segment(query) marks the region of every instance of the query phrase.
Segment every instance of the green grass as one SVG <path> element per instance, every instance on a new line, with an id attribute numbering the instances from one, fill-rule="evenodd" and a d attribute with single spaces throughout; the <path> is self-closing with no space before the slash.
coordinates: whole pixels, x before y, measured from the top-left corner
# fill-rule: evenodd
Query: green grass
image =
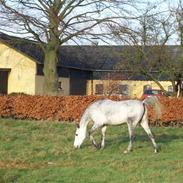
<path id="1" fill-rule="evenodd" d="M 96 150 L 90 143 L 87 138 L 80 150 L 73 150 L 73 144 L 75 129 L 75 124 L 69 124 L 58 122 L 32 121 L 24 121 L 9 119 L 0 119 L 0 183 L 75 183 L 124 183 L 158 183 L 182 183 L 183 177 L 183 128 L 166 128 L 154 127 L 152 130 L 156 136 L 157 142 L 161 149 L 160 153 L 154 155 L 151 143 L 143 130 L 139 126 L 136 133 L 136 140 L 134 144 L 134 151 L 128 154 L 122 154 L 128 144 L 128 134 L 126 125 L 109 127 L 106 134 L 106 147 L 102 150 Z M 97 132 L 95 136 L 99 137 Z"/>

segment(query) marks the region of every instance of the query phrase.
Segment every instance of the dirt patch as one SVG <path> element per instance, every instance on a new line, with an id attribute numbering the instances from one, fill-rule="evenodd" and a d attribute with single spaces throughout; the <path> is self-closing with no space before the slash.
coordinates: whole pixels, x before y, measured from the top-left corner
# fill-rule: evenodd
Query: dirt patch
<path id="1" fill-rule="evenodd" d="M 46 166 L 46 163 L 42 164 L 29 163 L 17 161 L 10 161 L 6 162 L 0 161 L 0 169 L 30 169 L 41 168 Z"/>

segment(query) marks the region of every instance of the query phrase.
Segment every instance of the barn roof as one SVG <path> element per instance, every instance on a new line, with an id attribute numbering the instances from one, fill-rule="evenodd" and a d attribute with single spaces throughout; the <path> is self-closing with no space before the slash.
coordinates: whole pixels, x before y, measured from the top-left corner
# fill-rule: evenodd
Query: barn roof
<path id="1" fill-rule="evenodd" d="M 74 68 L 82 70 L 95 71 L 109 71 L 120 70 L 115 66 L 124 59 L 121 55 L 121 53 L 127 50 L 131 53 L 130 58 L 134 53 L 134 51 L 132 46 L 92 46 L 94 45 L 88 46 L 73 46 L 70 45 L 66 46 L 60 46 L 59 52 L 58 55 L 58 66 L 68 68 Z M 23 53 L 32 58 L 39 64 L 43 64 L 44 56 L 44 54 L 40 47 L 38 46 L 37 42 L 28 40 L 27 39 L 19 38 L 2 33 L 0 33 L 0 41 L 5 43 L 17 50 Z M 171 52 L 176 55 L 180 55 L 181 51 L 180 47 L 178 46 L 168 46 Z M 122 68 L 119 69 L 122 70 Z"/>
<path id="2" fill-rule="evenodd" d="M 110 47 L 112 46 L 72 46 L 68 45 L 70 46 L 60 46 L 58 60 L 58 66 L 64 67 L 75 68 L 83 70 L 113 70 L 114 65 L 118 62 L 119 62 L 119 58 L 115 57 L 112 53 L 118 51 L 119 53 L 120 49 L 120 46 Z M 44 53 L 43 52 L 36 42 L 21 38 L 19 38 L 2 33 L 0 33 L 0 41 L 23 53 L 32 58 L 39 64 L 43 64 L 44 57 Z"/>

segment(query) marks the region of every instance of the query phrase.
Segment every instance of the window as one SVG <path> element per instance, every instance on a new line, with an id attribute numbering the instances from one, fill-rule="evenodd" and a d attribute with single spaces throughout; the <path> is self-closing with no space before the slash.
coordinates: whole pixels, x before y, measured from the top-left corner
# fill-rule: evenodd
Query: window
<path id="1" fill-rule="evenodd" d="M 58 83 L 58 89 L 59 91 L 64 89 L 62 87 L 62 82 L 60 80 Z"/>
<path id="2" fill-rule="evenodd" d="M 95 87 L 95 94 L 103 94 L 104 92 L 104 88 L 103 84 L 96 84 Z"/>
<path id="3" fill-rule="evenodd" d="M 168 92 L 173 92 L 173 86 L 171 85 L 169 86 L 168 87 Z"/>
<path id="4" fill-rule="evenodd" d="M 143 87 L 143 91 L 149 90 L 153 88 L 152 87 L 151 85 L 144 85 Z"/>
<path id="5" fill-rule="evenodd" d="M 117 87 L 116 95 L 117 94 L 128 96 L 129 92 L 129 88 L 127 84 L 118 84 Z"/>

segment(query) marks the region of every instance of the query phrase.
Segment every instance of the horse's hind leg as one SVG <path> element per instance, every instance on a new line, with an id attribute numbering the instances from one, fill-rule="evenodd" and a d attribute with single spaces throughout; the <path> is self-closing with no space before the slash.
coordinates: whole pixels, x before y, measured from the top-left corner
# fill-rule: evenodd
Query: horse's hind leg
<path id="1" fill-rule="evenodd" d="M 147 117 L 143 118 L 143 119 L 141 123 L 141 125 L 151 140 L 154 147 L 154 152 L 157 153 L 158 151 L 158 147 L 155 141 L 155 139 L 149 127 Z"/>
<path id="2" fill-rule="evenodd" d="M 127 148 L 124 152 L 124 153 L 128 153 L 128 152 L 132 151 L 132 145 L 134 141 L 135 137 L 135 126 L 133 126 L 131 122 L 126 124 L 128 125 L 129 136 L 129 140 L 130 138 L 129 144 Z"/>

